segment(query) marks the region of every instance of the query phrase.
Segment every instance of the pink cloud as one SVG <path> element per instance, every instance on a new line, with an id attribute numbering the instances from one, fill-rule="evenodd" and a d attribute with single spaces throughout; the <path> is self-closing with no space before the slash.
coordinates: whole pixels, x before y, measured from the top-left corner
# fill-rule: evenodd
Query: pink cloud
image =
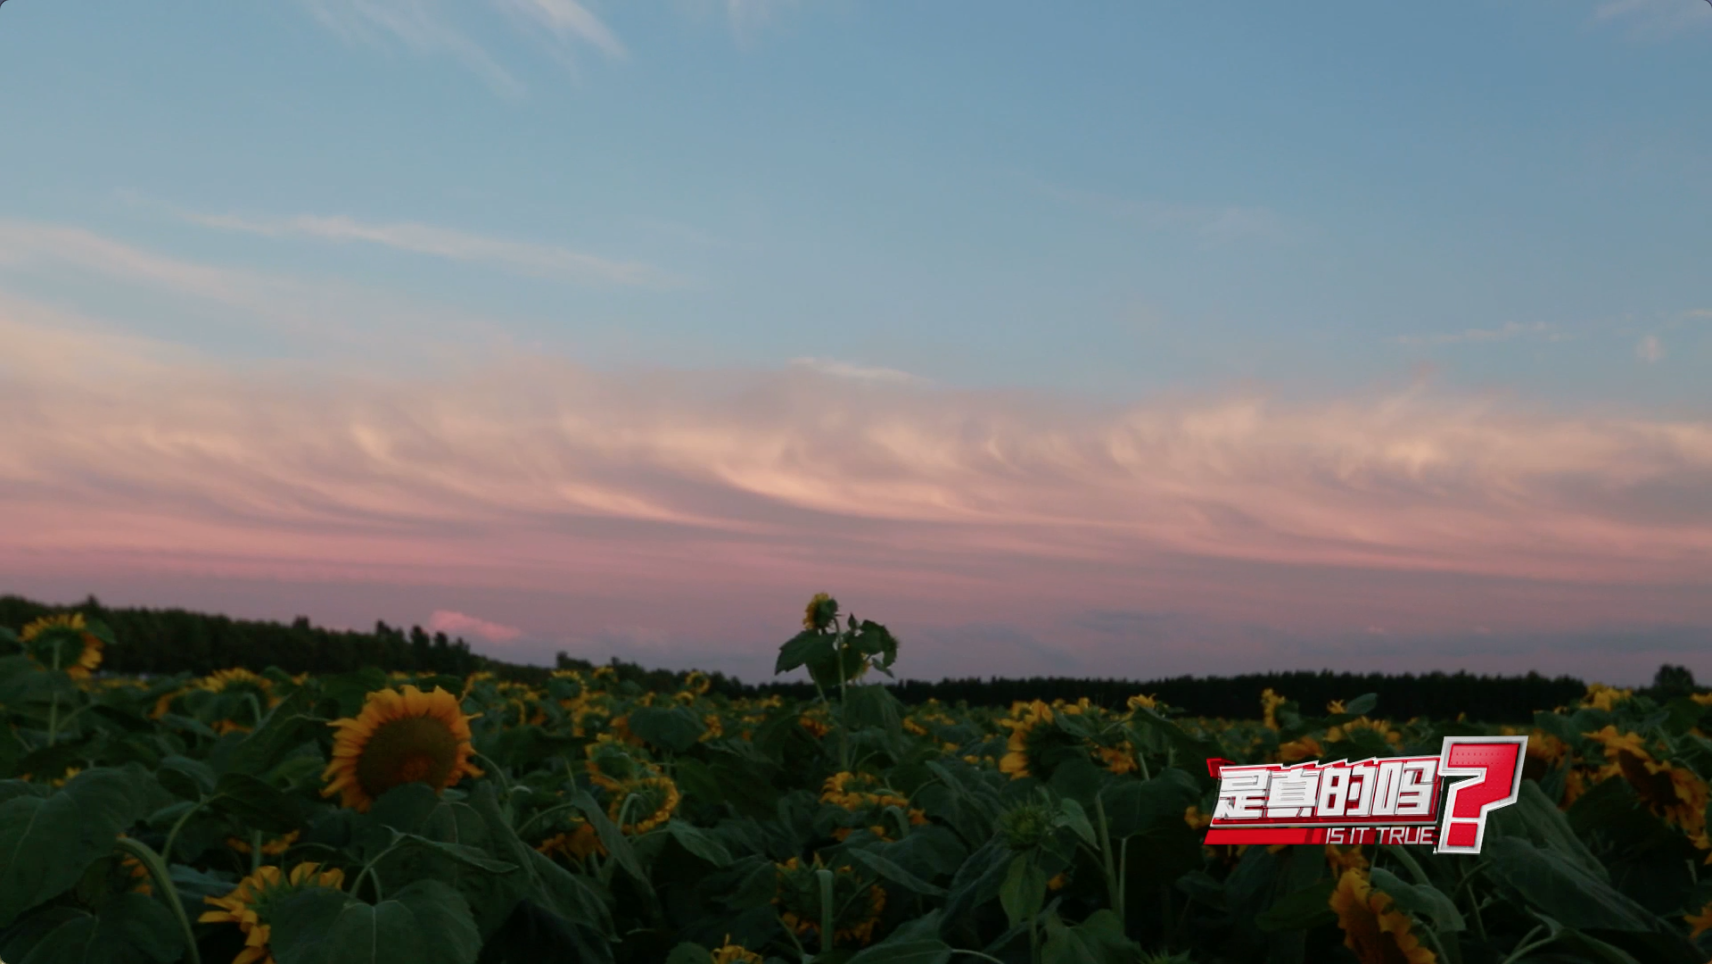
<path id="1" fill-rule="evenodd" d="M 484 620 L 457 611 L 445 610 L 436 610 L 430 618 L 427 628 L 429 632 L 443 632 L 452 636 L 472 636 L 491 642 L 503 642 L 516 639 L 522 635 L 522 629 Z"/>
<path id="2" fill-rule="evenodd" d="M 421 587 L 426 606 L 449 605 L 448 586 L 483 597 L 528 596 L 528 625 L 565 625 L 564 638 L 599 640 L 606 629 L 682 641 L 709 625 L 752 628 L 740 608 L 788 612 L 820 588 L 860 602 L 856 611 L 923 627 L 1002 622 L 1045 639 L 1076 612 L 1159 609 L 1315 632 L 1382 626 L 1399 636 L 1482 624 L 1498 632 L 1568 629 L 1598 621 L 1712 621 L 1712 422 L 1681 416 L 1567 414 L 1481 397 L 1439 396 L 1417 387 L 1309 402 L 1281 402 L 1259 393 L 1141 402 L 1120 409 L 1016 394 L 962 392 L 915 380 L 847 378 L 821 365 L 766 372 L 599 373 L 549 358 L 491 354 L 406 375 L 252 365 L 240 372 L 172 345 L 69 327 L 46 311 L 0 298 L 0 511 L 0 578 L 101 581 L 160 573 L 309 585 L 349 583 Z M 519 631 L 445 609 L 436 618 L 472 619 L 469 636 L 504 642 Z M 980 649 L 965 636 L 941 635 L 939 665 Z M 1007 636 L 1015 660 L 1058 658 Z M 1121 661 L 1122 651 L 1083 641 L 1078 652 Z"/>

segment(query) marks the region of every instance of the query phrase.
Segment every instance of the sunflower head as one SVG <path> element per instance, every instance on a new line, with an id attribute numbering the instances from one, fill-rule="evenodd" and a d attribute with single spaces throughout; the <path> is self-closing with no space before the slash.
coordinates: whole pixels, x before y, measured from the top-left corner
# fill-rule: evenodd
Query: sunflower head
<path id="1" fill-rule="evenodd" d="M 1128 698 L 1126 706 L 1132 713 L 1141 709 L 1160 710 L 1162 705 L 1155 695 L 1136 695 Z"/>
<path id="2" fill-rule="evenodd" d="M 34 662 L 46 668 L 63 670 L 74 679 L 86 679 L 102 663 L 106 627 L 99 623 L 90 624 L 81 613 L 41 617 L 25 626 L 18 637 L 26 655 Z"/>
<path id="3" fill-rule="evenodd" d="M 1292 763 L 1308 759 L 1317 759 L 1322 756 L 1324 752 L 1323 748 L 1317 740 L 1311 736 L 1306 736 L 1296 740 L 1287 742 L 1280 745 L 1278 750 L 1279 762 Z"/>
<path id="4" fill-rule="evenodd" d="M 829 594 L 822 592 L 814 595 L 805 608 L 803 623 L 804 631 L 823 631 L 834 623 L 838 608 L 837 602 Z"/>
<path id="5" fill-rule="evenodd" d="M 439 687 L 427 694 L 408 684 L 400 690 L 384 689 L 369 693 L 359 716 L 337 720 L 330 724 L 339 731 L 334 740 L 333 759 L 324 772 L 323 796 L 341 795 L 341 805 L 365 813 L 384 792 L 405 783 L 424 783 L 438 791 L 456 784 L 462 777 L 484 775 L 470 761 L 474 753 L 468 715 L 463 714 L 457 698 Z"/>
<path id="6" fill-rule="evenodd" d="M 268 942 L 270 937 L 270 913 L 283 898 L 313 887 L 340 889 L 343 885 L 343 871 L 337 869 L 322 871 L 317 863 L 301 863 L 286 874 L 277 867 L 267 866 L 244 878 L 233 891 L 222 897 L 205 897 L 205 902 L 217 909 L 204 912 L 198 922 L 209 923 L 228 922 L 238 924 L 246 936 L 245 949 L 234 959 L 233 964 L 272 964 L 273 960 Z"/>
<path id="7" fill-rule="evenodd" d="M 1287 702 L 1286 698 L 1274 692 L 1270 687 L 1263 691 L 1261 698 L 1264 725 L 1268 728 L 1275 731 L 1279 729 L 1279 725 L 1276 714 L 1278 709 Z"/>
<path id="8" fill-rule="evenodd" d="M 578 817 L 570 820 L 570 830 L 552 835 L 534 848 L 549 857 L 558 854 L 570 857 L 579 862 L 585 861 L 591 854 L 602 854 L 606 852 L 592 824 Z"/>
<path id="9" fill-rule="evenodd" d="M 696 695 L 705 695 L 711 687 L 711 681 L 706 673 L 696 670 L 687 674 L 683 686 L 684 690 Z"/>
<path id="10" fill-rule="evenodd" d="M 1046 780 L 1058 765 L 1073 756 L 1086 755 L 1086 749 L 1071 735 L 1055 725 L 1053 708 L 1039 701 L 1018 703 L 1013 706 L 1010 719 L 1000 720 L 999 725 L 1011 731 L 1006 743 L 1006 752 L 1000 762 L 1000 769 L 1016 780 L 1031 776 Z"/>
<path id="11" fill-rule="evenodd" d="M 1025 851 L 1044 844 L 1053 832 L 1053 813 L 1046 805 L 1031 802 L 1019 805 L 1000 814 L 996 821 L 995 829 L 1001 840 L 1013 851 Z"/>
<path id="12" fill-rule="evenodd" d="M 586 744 L 584 748 L 587 759 L 585 766 L 592 783 L 614 792 L 627 782 L 658 775 L 659 767 L 651 761 L 641 747 L 627 743 L 612 734 L 602 734 L 593 742 Z"/>
<path id="13" fill-rule="evenodd" d="M 608 814 L 625 834 L 642 834 L 659 826 L 669 820 L 681 802 L 681 795 L 674 781 L 662 774 L 623 782 L 617 789 L 611 791 Z"/>
<path id="14" fill-rule="evenodd" d="M 886 893 L 881 887 L 866 880 L 846 864 L 834 868 L 832 905 L 836 910 L 833 917 L 834 941 L 865 945 L 871 941 L 886 903 Z M 779 907 L 779 920 L 800 937 L 818 936 L 820 931 L 821 891 L 817 872 L 826 868 L 817 854 L 812 865 L 804 865 L 795 857 L 783 864 L 775 864 L 777 887 L 773 903 Z"/>
<path id="15" fill-rule="evenodd" d="M 1435 964 L 1436 957 L 1412 932 L 1413 921 L 1407 915 L 1391 907 L 1392 897 L 1372 888 L 1365 870 L 1352 868 L 1343 872 L 1329 902 L 1330 908 L 1337 914 L 1339 926 L 1345 932 L 1345 944 L 1363 964 Z"/>

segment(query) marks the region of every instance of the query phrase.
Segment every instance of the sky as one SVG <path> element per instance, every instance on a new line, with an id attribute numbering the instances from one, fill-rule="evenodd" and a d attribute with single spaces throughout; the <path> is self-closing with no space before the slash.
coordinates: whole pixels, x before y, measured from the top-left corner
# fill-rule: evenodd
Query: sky
<path id="1" fill-rule="evenodd" d="M 934 2 L 835 0 L 283 0 L 275 4 L 8 0 L 0 20 L 0 592 L 370 628 L 376 620 L 445 631 L 500 659 L 550 663 L 554 652 L 765 679 L 815 591 L 895 632 L 901 677 L 1064 675 L 1141 679 L 1275 670 L 1541 672 L 1636 685 L 1667 661 L 1712 680 L 1712 9 L 1706 0 L 1482 0 L 1457 5 Z"/>

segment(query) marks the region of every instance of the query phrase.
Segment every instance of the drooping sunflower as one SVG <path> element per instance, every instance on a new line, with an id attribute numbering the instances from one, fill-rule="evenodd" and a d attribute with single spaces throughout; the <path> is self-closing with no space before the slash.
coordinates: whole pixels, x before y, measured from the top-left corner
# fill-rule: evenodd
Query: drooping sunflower
<path id="1" fill-rule="evenodd" d="M 408 684 L 402 690 L 384 689 L 369 693 L 358 717 L 340 719 L 329 724 L 339 730 L 334 742 L 333 757 L 322 778 L 330 781 L 322 791 L 323 796 L 341 795 L 340 805 L 366 813 L 375 800 L 391 788 L 407 783 L 425 783 L 437 791 L 450 787 L 466 776 L 483 776 L 483 772 L 470 762 L 473 752 L 469 720 L 476 716 L 463 714 L 456 696 L 438 687 L 427 694 Z"/>
<path id="2" fill-rule="evenodd" d="M 1344 871 L 1329 902 L 1330 908 L 1337 914 L 1339 926 L 1345 933 L 1345 946 L 1353 951 L 1362 964 L 1436 964 L 1436 955 L 1421 944 L 1413 929 L 1413 922 L 1406 914 L 1392 908 L 1391 896 L 1372 888 L 1365 871 L 1354 868 Z"/>
<path id="3" fill-rule="evenodd" d="M 1049 777 L 1053 769 L 1068 756 L 1086 752 L 1075 739 L 1055 725 L 1052 707 L 1038 700 L 1029 703 L 1018 702 L 1012 706 L 1011 718 L 997 721 L 999 725 L 1010 730 L 1005 753 L 1000 761 L 1000 770 L 1015 779 L 1033 776 L 1043 780 Z"/>
<path id="4" fill-rule="evenodd" d="M 832 905 L 837 909 L 833 918 L 834 942 L 853 942 L 864 946 L 871 941 L 886 904 L 886 892 L 877 884 L 866 881 L 847 865 L 835 867 Z M 796 935 L 807 938 L 818 936 L 820 932 L 821 895 L 816 871 L 825 866 L 817 854 L 812 865 L 803 865 L 795 856 L 782 864 L 776 864 L 777 888 L 773 903 L 779 906 L 779 920 Z"/>
<path id="5" fill-rule="evenodd" d="M 534 847 L 538 851 L 549 856 L 561 854 L 572 858 L 579 862 L 585 861 L 590 854 L 599 853 L 604 855 L 605 851 L 592 824 L 580 818 L 576 818 L 571 821 L 573 828 L 569 831 L 555 834 Z"/>
<path id="6" fill-rule="evenodd" d="M 609 791 L 619 792 L 627 782 L 660 775 L 661 768 L 649 759 L 644 748 L 628 744 L 609 733 L 603 733 L 583 748 L 587 757 L 585 768 L 592 783 Z"/>
<path id="7" fill-rule="evenodd" d="M 280 698 L 273 691 L 274 684 L 272 680 L 241 668 L 233 668 L 217 671 L 195 682 L 194 689 L 227 697 L 215 703 L 211 724 L 218 734 L 250 731 L 254 722 L 259 722 L 260 715 L 280 702 Z M 254 699 L 253 707 L 246 697 Z"/>
<path id="8" fill-rule="evenodd" d="M 1139 771 L 1139 766 L 1136 761 L 1133 746 L 1127 739 L 1114 746 L 1094 746 L 1094 752 L 1109 772 L 1118 775 Z"/>
<path id="9" fill-rule="evenodd" d="M 1279 762 L 1292 763 L 1308 759 L 1317 759 L 1323 755 L 1324 751 L 1319 742 L 1313 736 L 1305 736 L 1299 739 L 1281 744 L 1278 749 Z"/>
<path id="10" fill-rule="evenodd" d="M 92 631 L 81 613 L 41 617 L 23 627 L 18 638 L 28 656 L 40 666 L 64 670 L 72 679 L 86 680 L 102 661 L 104 644 Z"/>
<path id="11" fill-rule="evenodd" d="M 697 670 L 688 673 L 683 684 L 684 690 L 695 695 L 705 695 L 711 687 L 711 679 L 704 672 Z"/>
<path id="12" fill-rule="evenodd" d="M 663 774 L 627 781 L 613 794 L 608 810 L 609 817 L 627 834 L 642 834 L 661 825 L 671 818 L 681 802 L 681 795 L 674 781 Z M 628 814 L 640 814 L 633 820 Z"/>
<path id="13" fill-rule="evenodd" d="M 1707 784 L 1691 771 L 1654 758 L 1640 734 L 1619 732 L 1615 726 L 1609 725 L 1585 736 L 1602 745 L 1609 764 L 1600 772 L 1603 777 L 1622 776 L 1653 813 L 1693 838 L 1705 830 L 1705 812 L 1709 797 Z"/>
<path id="14" fill-rule="evenodd" d="M 239 924 L 246 936 L 246 946 L 234 959 L 232 964 L 275 964 L 268 942 L 270 937 L 269 912 L 280 899 L 313 887 L 342 889 L 344 875 L 342 870 L 319 871 L 318 863 L 302 863 L 293 868 L 287 876 L 277 867 L 267 866 L 244 878 L 233 891 L 222 897 L 205 897 L 205 902 L 219 909 L 204 912 L 198 919 L 202 923 L 227 922 Z"/>

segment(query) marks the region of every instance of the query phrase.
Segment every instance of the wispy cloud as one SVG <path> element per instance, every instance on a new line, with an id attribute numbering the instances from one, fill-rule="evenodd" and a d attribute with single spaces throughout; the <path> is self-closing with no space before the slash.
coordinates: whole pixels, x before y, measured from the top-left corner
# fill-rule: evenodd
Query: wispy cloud
<path id="1" fill-rule="evenodd" d="M 1208 245 L 1252 240 L 1278 242 L 1294 240 L 1301 231 L 1268 207 L 1231 205 L 1203 205 L 1137 200 L 1049 183 L 1036 181 L 1037 187 L 1050 197 L 1095 213 L 1136 223 L 1155 230 L 1167 229 L 1189 232 Z"/>
<path id="2" fill-rule="evenodd" d="M 1691 31 L 1702 31 L 1712 28 L 1712 5 L 1703 0 L 1609 0 L 1599 4 L 1592 15 L 1594 23 L 1617 24 L 1626 26 L 1632 36 L 1645 39 L 1663 39 Z"/>
<path id="3" fill-rule="evenodd" d="M 627 51 L 613 32 L 594 14 L 575 0 L 489 0 L 484 4 L 448 4 L 438 0 L 301 0 L 316 20 L 348 42 L 384 47 L 399 44 L 416 55 L 447 55 L 484 79 L 496 92 L 513 97 L 525 93 L 526 85 L 496 58 L 463 21 L 479 16 L 482 10 L 503 12 L 538 40 L 544 41 L 557 56 L 567 60 L 574 43 L 592 44 L 610 57 L 623 59 Z"/>
<path id="4" fill-rule="evenodd" d="M 792 360 L 791 364 L 796 367 L 810 370 L 840 378 L 877 382 L 916 382 L 922 380 L 917 376 L 900 370 L 880 367 L 866 367 L 830 359 L 806 357 Z"/>
<path id="5" fill-rule="evenodd" d="M 481 619 L 453 610 L 436 610 L 430 618 L 427 627 L 428 632 L 443 632 L 452 636 L 471 636 L 490 642 L 506 642 L 518 639 L 524 634 L 519 628 Z"/>
<path id="6" fill-rule="evenodd" d="M 1507 341 L 1524 338 L 1535 338 L 1550 341 L 1562 341 L 1574 336 L 1570 333 L 1544 322 L 1525 324 L 1512 321 L 1497 328 L 1487 329 L 1468 328 L 1461 331 L 1399 336 L 1395 340 L 1402 344 L 1418 346 L 1469 343 L 1486 343 Z"/>
<path id="7" fill-rule="evenodd" d="M 180 212 L 182 217 L 204 226 L 272 237 L 300 237 L 339 243 L 362 242 L 456 261 L 487 264 L 532 276 L 641 286 L 673 284 L 674 280 L 658 268 L 641 262 L 613 260 L 563 247 L 495 238 L 421 223 L 367 223 L 345 216 L 304 215 L 275 220 Z"/>

